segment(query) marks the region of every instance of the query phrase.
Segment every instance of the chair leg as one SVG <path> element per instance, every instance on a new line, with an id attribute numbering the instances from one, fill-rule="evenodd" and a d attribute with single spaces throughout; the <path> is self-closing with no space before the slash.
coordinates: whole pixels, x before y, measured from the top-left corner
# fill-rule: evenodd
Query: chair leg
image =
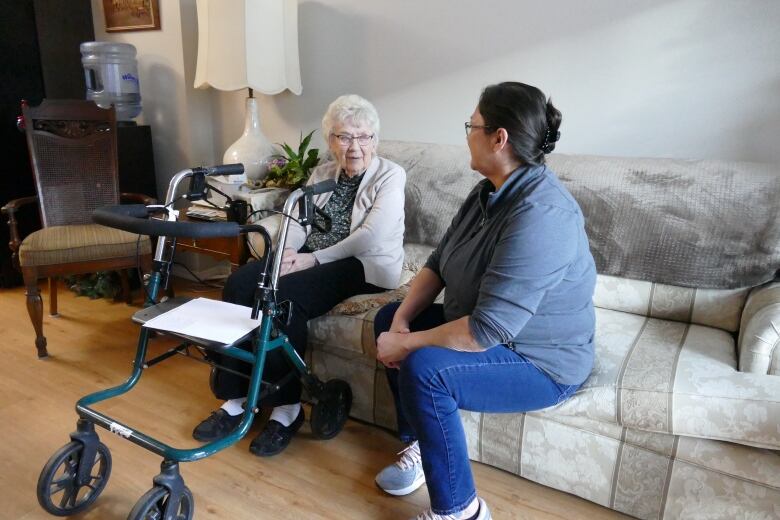
<path id="1" fill-rule="evenodd" d="M 39 359 L 48 357 L 48 353 L 46 348 L 47 342 L 43 334 L 43 306 L 39 288 L 37 271 L 33 268 L 22 268 L 26 292 L 26 301 L 28 313 L 32 322 L 36 335 L 35 343 Z"/>
<path id="2" fill-rule="evenodd" d="M 132 293 L 130 289 L 129 278 L 127 269 L 122 269 L 119 271 L 122 291 L 125 301 L 128 305 L 132 305 Z"/>
<path id="3" fill-rule="evenodd" d="M 58 302 L 57 295 L 58 285 L 58 281 L 56 277 L 50 277 L 49 280 L 50 310 L 49 312 L 50 316 L 54 317 L 58 316 Z"/>

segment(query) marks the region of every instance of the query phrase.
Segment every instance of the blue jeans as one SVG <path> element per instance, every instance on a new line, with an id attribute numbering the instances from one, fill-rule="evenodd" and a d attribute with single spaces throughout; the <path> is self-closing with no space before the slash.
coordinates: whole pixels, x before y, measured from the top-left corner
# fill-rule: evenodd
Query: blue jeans
<path id="1" fill-rule="evenodd" d="M 400 439 L 405 442 L 419 441 L 423 467 L 433 512 L 443 515 L 456 513 L 466 508 L 476 495 L 467 449 L 465 436 L 458 409 L 482 412 L 523 412 L 537 410 L 557 404 L 572 395 L 580 385 L 563 385 L 557 383 L 523 356 L 502 344 L 480 352 L 465 352 L 434 346 L 420 348 L 409 355 L 403 362 L 400 369 L 386 369 L 387 375 L 395 400 Z M 412 332 L 429 329 L 445 323 L 442 306 L 434 303 L 409 324 Z M 393 303 L 382 308 L 375 317 L 374 324 L 376 336 L 389 329 L 394 315 L 400 303 Z"/>

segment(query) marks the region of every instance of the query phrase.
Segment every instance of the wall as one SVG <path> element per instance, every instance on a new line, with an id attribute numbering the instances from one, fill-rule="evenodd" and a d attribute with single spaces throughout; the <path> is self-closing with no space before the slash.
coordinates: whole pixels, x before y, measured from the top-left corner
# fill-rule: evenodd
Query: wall
<path id="1" fill-rule="evenodd" d="M 358 0 L 301 1 L 299 16 L 303 96 L 288 95 L 262 99 L 266 130 L 271 139 L 296 140 L 299 130 L 319 129 L 319 118 L 330 100 L 340 94 L 355 91 L 376 103 L 382 119 L 384 138 L 450 143 L 464 143 L 463 125 L 473 110 L 482 86 L 504 80 L 519 80 L 541 87 L 565 115 L 559 152 L 611 155 L 710 158 L 780 162 L 780 94 L 780 3 L 776 0 L 624 0 L 535 2 L 530 0 L 494 0 L 482 2 L 459 0 L 401 0 L 373 2 Z M 216 145 L 222 149 L 231 141 L 226 139 Z"/>
<path id="2" fill-rule="evenodd" d="M 136 119 L 137 123 L 150 125 L 152 129 L 158 192 L 162 197 L 166 192 L 169 179 L 178 171 L 193 166 L 213 163 L 215 155 L 215 145 L 212 118 L 211 92 L 192 88 L 194 77 L 197 42 L 195 0 L 160 0 L 161 30 L 152 30 L 106 33 L 102 0 L 92 0 L 92 7 L 96 40 L 130 43 L 136 47 L 143 110 L 141 115 Z"/>
<path id="3" fill-rule="evenodd" d="M 360 0 L 299 0 L 299 33 L 303 94 L 259 95 L 264 131 L 272 141 L 297 141 L 299 132 L 317 128 L 326 105 L 339 94 L 354 92 L 373 100 L 380 112 L 383 138 L 449 143 L 464 143 L 463 125 L 473 110 L 483 85 L 508 79 L 526 81 L 543 89 L 563 112 L 562 139 L 557 151 L 566 153 L 720 159 L 780 162 L 780 148 L 775 144 L 780 133 L 780 3 L 776 0 L 624 0 L 535 2 L 531 0 L 492 0 L 484 2 L 461 0 L 402 0 L 367 2 Z M 160 0 L 162 31 L 103 34 L 102 1 L 93 0 L 96 37 L 133 43 L 138 49 L 145 122 L 153 126 L 159 185 L 164 193 L 168 178 L 180 168 L 215 161 L 242 132 L 244 92 L 197 91 L 192 88 L 198 28 L 193 0 Z"/>

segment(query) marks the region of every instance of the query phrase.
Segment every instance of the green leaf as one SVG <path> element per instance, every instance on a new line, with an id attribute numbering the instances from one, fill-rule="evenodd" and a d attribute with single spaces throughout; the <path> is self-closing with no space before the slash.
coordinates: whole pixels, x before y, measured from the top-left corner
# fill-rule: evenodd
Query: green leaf
<path id="1" fill-rule="evenodd" d="M 290 146 L 283 142 L 282 147 L 287 155 L 288 159 L 292 160 L 298 158 L 297 154 L 294 151 Z"/>
<path id="2" fill-rule="evenodd" d="M 312 137 L 315 130 L 312 130 L 306 137 L 302 139 L 300 144 L 299 147 L 298 153 L 299 159 L 303 157 L 308 147 Z"/>
<path id="3" fill-rule="evenodd" d="M 309 170 L 317 165 L 319 161 L 318 152 L 320 151 L 317 149 L 313 149 L 308 151 L 309 152 L 303 164 L 303 168 L 307 173 L 307 175 Z"/>

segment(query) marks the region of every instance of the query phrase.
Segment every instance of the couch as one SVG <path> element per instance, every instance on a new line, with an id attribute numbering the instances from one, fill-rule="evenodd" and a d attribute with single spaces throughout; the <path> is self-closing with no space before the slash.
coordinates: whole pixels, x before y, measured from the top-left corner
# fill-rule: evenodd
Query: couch
<path id="1" fill-rule="evenodd" d="M 780 258 L 780 172 L 763 164 L 551 155 L 548 162 L 582 205 L 599 274 L 594 299 L 597 321 L 595 366 L 589 379 L 570 400 L 545 411 L 522 414 L 462 413 L 472 459 L 641 519 L 780 519 L 780 283 L 776 282 Z M 350 383 L 354 393 L 353 417 L 393 430 L 396 425 L 393 405 L 382 365 L 376 362 L 372 319 L 382 304 L 402 298 L 414 273 L 418 271 L 479 175 L 470 170 L 467 147 L 386 141 L 380 144 L 380 155 L 404 166 L 407 172 L 404 286 L 380 295 L 360 295 L 344 302 L 328 314 L 310 322 L 309 364 L 322 378 L 341 377 Z"/>

